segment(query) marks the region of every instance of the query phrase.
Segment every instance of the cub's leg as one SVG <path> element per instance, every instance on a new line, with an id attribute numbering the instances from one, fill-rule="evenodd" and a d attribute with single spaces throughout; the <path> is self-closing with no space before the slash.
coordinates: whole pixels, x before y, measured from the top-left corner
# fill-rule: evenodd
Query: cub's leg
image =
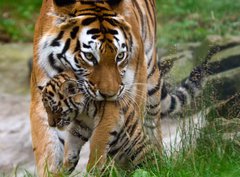
<path id="1" fill-rule="evenodd" d="M 91 138 L 90 147 L 90 154 L 88 163 L 87 168 L 88 171 L 92 169 L 95 166 L 100 168 L 103 167 L 104 163 L 106 162 L 106 158 L 109 146 L 109 142 L 111 141 L 112 134 L 117 125 L 119 121 L 120 115 L 120 110 L 119 105 L 113 102 L 106 102 L 104 107 L 103 109 L 103 113 L 99 123 L 98 124 L 94 130 Z"/>
<path id="2" fill-rule="evenodd" d="M 81 120 L 76 119 L 71 123 L 66 131 L 67 131 L 67 134 L 64 149 L 64 158 L 63 169 L 65 173 L 70 174 L 75 168 L 79 160 L 79 156 L 82 146 L 88 141 L 91 136 L 92 132 L 92 127 L 93 126 L 89 126 L 87 121 Z M 90 123 L 90 125 L 94 124 L 92 123 Z"/>

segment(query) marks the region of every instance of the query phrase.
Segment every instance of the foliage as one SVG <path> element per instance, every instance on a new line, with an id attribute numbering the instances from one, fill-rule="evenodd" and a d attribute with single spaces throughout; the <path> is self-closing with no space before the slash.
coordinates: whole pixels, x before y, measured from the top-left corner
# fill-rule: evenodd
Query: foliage
<path id="1" fill-rule="evenodd" d="M 36 0 L 32 1 L 28 0 L 22 0 L 21 2 L 17 2 L 13 0 L 1 0 L 0 3 L 0 10 L 1 14 L 0 19 L 0 33 L 2 33 L 7 36 L 9 36 L 10 40 L 17 41 L 30 41 L 32 40 L 34 25 L 35 21 L 36 21 L 39 10 L 41 4 L 41 0 Z"/>
<path id="2" fill-rule="evenodd" d="M 182 42 L 192 42 L 202 40 L 209 34 L 225 35 L 229 34 L 238 35 L 240 34 L 239 27 L 240 29 L 240 18 L 239 14 L 240 4 L 239 0 L 203 0 L 199 1 L 191 0 L 181 0 L 183 1 L 171 0 L 166 1 L 162 0 L 156 0 L 157 4 L 159 45 L 164 46 L 171 45 Z M 34 24 L 38 15 L 42 0 L 36 0 L 32 1 L 28 0 L 23 0 L 18 4 L 13 0 L 0 0 L 0 32 L 7 36 L 14 41 L 31 41 L 33 34 Z"/>
<path id="3" fill-rule="evenodd" d="M 115 167 L 111 166 L 106 170 L 104 174 L 93 174 L 93 176 L 99 176 L 103 177 L 107 176 L 116 177 L 158 177 L 162 176 L 167 177 L 191 177 L 195 176 L 204 177 L 214 176 L 223 177 L 233 177 L 237 176 L 240 172 L 240 159 L 239 155 L 240 151 L 239 147 L 237 147 L 231 142 L 224 142 L 219 135 L 216 130 L 212 129 L 206 129 L 201 133 L 196 146 L 192 145 L 188 146 L 184 143 L 182 148 L 178 152 L 174 151 L 169 155 L 164 151 L 162 158 L 157 154 L 155 160 L 157 164 L 151 163 L 153 162 L 148 162 L 140 168 L 138 168 L 134 171 L 130 172 L 123 171 Z M 190 141 L 190 139 L 187 140 Z"/>
<path id="4" fill-rule="evenodd" d="M 238 30 L 240 27 L 240 15 L 239 17 L 240 1 L 238 0 L 203 0 L 199 1 L 191 0 L 184 0 L 180 1 L 176 0 L 170 0 L 166 1 L 162 0 L 157 0 L 158 22 L 158 29 L 159 43 L 161 46 L 172 45 L 174 44 L 188 41 L 189 42 L 201 41 L 208 35 L 240 35 L 240 31 Z"/>

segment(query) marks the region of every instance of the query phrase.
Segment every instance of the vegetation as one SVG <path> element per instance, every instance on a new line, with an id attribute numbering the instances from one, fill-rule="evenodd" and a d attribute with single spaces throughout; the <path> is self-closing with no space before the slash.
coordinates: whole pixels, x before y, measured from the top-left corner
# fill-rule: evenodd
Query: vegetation
<path id="1" fill-rule="evenodd" d="M 239 17 L 240 1 L 238 0 L 218 0 L 220 1 L 212 0 L 203 0 L 199 1 L 193 0 L 184 0 L 180 1 L 176 0 L 170 0 L 166 1 L 162 0 L 158 0 L 157 6 L 158 16 L 158 29 L 159 43 L 161 46 L 172 45 L 178 43 L 187 42 L 185 41 L 192 42 L 201 41 L 206 38 L 207 35 L 240 35 L 240 31 L 238 30 L 240 27 L 240 15 Z"/>
<path id="2" fill-rule="evenodd" d="M 183 177 L 234 177 L 240 175 L 240 143 L 235 141 L 236 139 L 231 140 L 222 138 L 226 132 L 226 127 L 224 128 L 221 123 L 217 121 L 220 114 L 216 108 L 212 108 L 209 113 L 203 111 L 202 116 L 207 118 L 208 122 L 205 127 L 200 129 L 200 125 L 193 125 L 192 118 L 191 116 L 194 110 L 200 107 L 204 110 L 211 105 L 216 105 L 216 99 L 213 95 L 211 98 L 213 88 L 210 87 L 205 89 L 200 99 L 187 110 L 183 113 L 182 117 L 189 117 L 185 123 L 189 123 L 190 126 L 186 128 L 182 128 L 179 130 L 182 136 L 181 144 L 179 148 L 165 149 L 164 148 L 162 156 L 159 156 L 159 153 L 153 153 L 154 161 L 146 161 L 142 166 L 131 171 L 126 171 L 116 168 L 111 164 L 107 166 L 104 174 L 93 174 L 93 176 L 109 177 Z M 237 115 L 237 113 L 231 114 L 234 109 L 232 105 L 226 111 L 227 103 L 225 107 L 221 107 L 221 110 L 225 108 L 225 116 L 229 118 Z M 235 126 L 230 126 L 229 129 L 236 134 L 238 127 L 232 128 Z M 198 123 L 201 123 L 200 119 Z"/>
<path id="3" fill-rule="evenodd" d="M 189 127 L 189 131 L 194 132 L 191 136 L 183 131 L 181 132 L 183 136 L 181 147 L 177 150 L 172 148 L 171 152 L 164 150 L 161 158 L 158 153 L 153 153 L 154 162 L 145 161 L 145 162 L 142 166 L 135 169 L 136 170 L 127 171 L 120 169 L 113 165 L 113 162 L 110 162 L 101 172 L 97 171 L 91 172 L 91 176 L 106 177 L 234 177 L 240 175 L 240 147 L 232 141 L 228 140 L 223 140 L 221 132 L 217 127 L 217 125 L 212 122 L 205 128 L 200 130 L 196 127 Z M 85 176 L 81 173 L 75 173 L 70 176 Z M 213 118 L 214 119 L 216 115 L 212 113 L 209 118 L 209 119 Z M 66 175 L 62 175 L 62 177 L 67 177 Z M 52 176 L 50 172 L 48 176 Z M 203 104 L 209 104 L 208 102 Z M 195 137 L 197 141 L 195 143 Z"/>
<path id="4" fill-rule="evenodd" d="M 238 4 L 236 0 L 203 0 L 199 1 L 191 0 L 184 0 L 180 1 L 176 0 L 170 0 L 166 1 L 162 0 L 157 0 L 158 26 L 158 41 L 161 46 L 166 46 L 184 42 L 194 42 L 203 40 L 208 35 L 225 35 L 230 34 L 235 35 L 239 35 L 240 21 L 239 11 L 240 7 L 240 1 Z M 13 0 L 0 0 L 0 34 L 0 41 L 6 38 L 11 41 L 32 41 L 34 23 L 38 15 L 42 0 L 22 0 L 20 3 Z"/>
<path id="5" fill-rule="evenodd" d="M 42 0 L 33 0 L 35 1 L 27 0 L 23 0 L 18 2 L 14 0 L 1 0 L 0 3 L 0 41 L 22 41 L 20 42 L 28 41 L 32 41 L 33 36 L 34 24 L 37 18 L 41 4 Z"/>

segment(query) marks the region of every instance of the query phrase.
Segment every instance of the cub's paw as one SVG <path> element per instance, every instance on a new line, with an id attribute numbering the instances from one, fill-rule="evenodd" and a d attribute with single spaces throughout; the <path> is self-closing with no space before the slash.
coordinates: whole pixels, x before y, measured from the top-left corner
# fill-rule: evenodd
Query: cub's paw
<path id="1" fill-rule="evenodd" d="M 69 154 L 65 157 L 64 158 L 63 168 L 64 174 L 68 174 L 67 175 L 71 174 L 74 170 L 79 160 L 79 152 L 71 152 L 73 153 Z"/>

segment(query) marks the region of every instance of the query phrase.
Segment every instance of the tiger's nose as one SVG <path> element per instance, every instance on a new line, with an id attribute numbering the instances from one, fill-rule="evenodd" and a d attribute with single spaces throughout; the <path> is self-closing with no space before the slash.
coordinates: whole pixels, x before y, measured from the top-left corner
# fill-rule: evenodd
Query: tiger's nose
<path id="1" fill-rule="evenodd" d="M 105 99 L 113 97 L 118 93 L 116 92 L 110 91 L 106 92 L 102 91 L 99 91 L 99 94 Z"/>

